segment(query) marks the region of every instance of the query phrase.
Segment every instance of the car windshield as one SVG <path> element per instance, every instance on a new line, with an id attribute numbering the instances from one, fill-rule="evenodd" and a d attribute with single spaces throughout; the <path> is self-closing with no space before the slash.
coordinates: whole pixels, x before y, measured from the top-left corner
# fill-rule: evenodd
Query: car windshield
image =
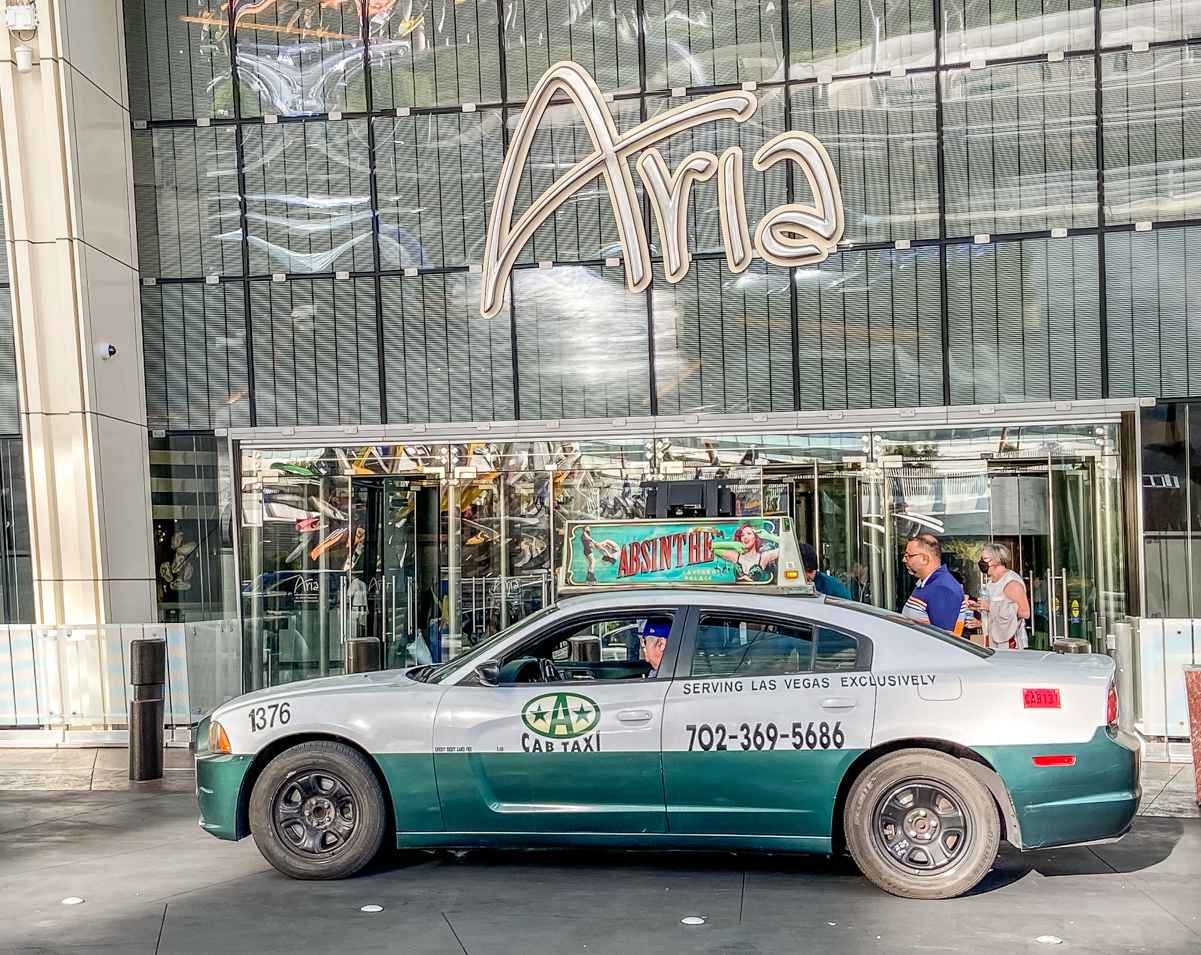
<path id="1" fill-rule="evenodd" d="M 825 602 L 828 605 L 883 619 L 921 632 L 982 658 L 991 657 L 995 651 L 990 648 L 981 647 L 963 638 L 957 637 L 945 631 L 930 625 L 918 623 L 898 613 L 861 603 L 838 598 L 827 597 Z"/>
<path id="2" fill-rule="evenodd" d="M 525 617 L 482 642 L 465 653 L 443 663 L 418 667 L 408 671 L 407 676 L 420 682 L 439 683 L 448 675 L 465 665 L 478 663 L 489 659 L 496 647 L 516 630 L 536 622 L 557 609 L 555 605 L 551 604 Z"/>

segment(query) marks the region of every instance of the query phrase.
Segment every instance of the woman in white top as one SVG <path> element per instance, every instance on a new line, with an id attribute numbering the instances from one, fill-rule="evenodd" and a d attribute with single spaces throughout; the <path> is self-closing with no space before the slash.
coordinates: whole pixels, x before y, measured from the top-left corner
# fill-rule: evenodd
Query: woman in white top
<path id="1" fill-rule="evenodd" d="M 997 542 L 983 546 L 978 564 L 983 577 L 980 599 L 968 601 L 969 608 L 981 611 L 983 630 L 988 645 L 995 649 L 1026 649 L 1028 645 L 1026 623 L 1032 612 L 1024 583 L 1019 575 L 1011 569 L 1012 556 L 1008 547 Z"/>

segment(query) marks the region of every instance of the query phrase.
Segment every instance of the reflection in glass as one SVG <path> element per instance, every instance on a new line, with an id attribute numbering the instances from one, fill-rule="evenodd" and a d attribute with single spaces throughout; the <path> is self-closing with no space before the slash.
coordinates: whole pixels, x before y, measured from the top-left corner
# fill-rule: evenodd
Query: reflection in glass
<path id="1" fill-rule="evenodd" d="M 652 289 L 655 343 L 655 368 L 660 413 L 774 411 L 794 409 L 792 378 L 792 341 L 788 271 L 756 260 L 741 275 L 728 272 L 723 258 L 694 261 L 690 270 L 677 285 L 664 284 L 660 265 L 655 265 L 655 283 Z"/>
<path id="2" fill-rule="evenodd" d="M 234 33 L 242 115 L 246 116 L 303 114 L 364 110 L 366 106 L 359 3 L 338 0 L 233 0 Z"/>
<path id="3" fill-rule="evenodd" d="M 1191 0 L 1101 0 L 1101 41 L 1103 47 L 1126 46 L 1139 42 L 1154 43 L 1201 37 L 1201 7 Z"/>
<path id="4" fill-rule="evenodd" d="M 513 274 L 514 295 L 517 302 L 516 329 L 523 419 L 649 415 L 649 380 L 646 296 L 628 294 L 622 267 L 560 266 L 552 269 L 518 269 Z"/>
<path id="5" fill-rule="evenodd" d="M 781 7 L 777 4 L 764 4 L 754 0 L 646 0 L 644 18 L 646 26 L 646 86 L 649 90 L 783 79 L 783 53 Z"/>
<path id="6" fill-rule="evenodd" d="M 802 409 L 924 406 L 943 404 L 943 376 L 941 350 L 941 308 L 938 249 L 922 248 L 906 251 L 882 250 L 840 253 L 815 267 L 795 270 L 799 319 L 800 393 Z"/>
<path id="7" fill-rule="evenodd" d="M 1057 51 L 1092 50 L 1094 43 L 1093 0 L 1039 0 L 1020 6 L 1001 0 L 946 0 L 941 7 L 944 20 L 942 61 L 947 64 L 1035 56 Z"/>
<path id="8" fill-rule="evenodd" d="M 373 265 L 369 163 L 366 148 L 367 120 L 351 120 L 335 122 L 310 122 L 247 127 L 244 134 L 246 170 L 248 244 L 251 274 L 372 269 Z"/>
<path id="9" fill-rule="evenodd" d="M 505 59 L 509 101 L 522 101 L 551 65 L 564 60 L 581 64 L 593 77 L 602 91 L 637 90 L 639 85 L 637 3 L 633 0 L 580 0 L 570 3 L 547 3 L 542 0 L 517 0 L 507 5 L 504 32 Z"/>
<path id="10" fill-rule="evenodd" d="M 374 109 L 425 107 L 469 103 L 496 103 L 502 100 L 499 41 L 497 23 L 498 4 L 493 0 L 386 0 L 368 4 L 368 44 Z"/>
<path id="11" fill-rule="evenodd" d="M 407 277 L 385 276 L 380 279 L 384 334 L 385 378 L 389 422 L 468 421 L 513 420 L 512 344 L 508 308 L 489 320 L 479 317 L 479 273 L 448 273 Z"/>
<path id="12" fill-rule="evenodd" d="M 157 128 L 151 131 L 133 131 L 132 145 L 139 268 L 143 275 L 159 278 L 190 278 L 212 275 L 241 275 L 241 231 L 234 129 L 227 127 L 204 128 Z"/>
<path id="13" fill-rule="evenodd" d="M 1139 53 L 1123 52 L 1106 54 L 1101 58 L 1102 106 L 1104 111 L 1105 213 L 1106 223 L 1136 222 L 1143 220 L 1181 220 L 1201 216 L 1201 131 L 1194 119 L 1201 96 L 1201 63 L 1188 48 L 1164 48 Z"/>
<path id="14" fill-rule="evenodd" d="M 987 245 L 952 245 L 947 248 L 947 279 L 949 304 L 951 400 L 956 405 L 1052 398 L 1070 399 L 1100 397 L 1101 359 L 1097 248 L 1094 235 L 1061 239 L 1038 239 Z"/>
<path id="15" fill-rule="evenodd" d="M 943 95 L 947 233 L 952 236 L 1033 231 L 1096 225 L 1097 212 L 1096 128 L 1093 60 L 1074 58 L 1060 62 L 996 66 L 981 70 L 954 70 L 943 75 Z"/>
<path id="16" fill-rule="evenodd" d="M 825 85 L 797 87 L 791 94 L 792 128 L 814 133 L 828 149 L 835 166 L 844 203 L 847 239 L 856 242 L 937 237 L 938 231 L 938 182 L 934 76 L 843 80 Z"/>
<path id="17" fill-rule="evenodd" d="M 374 118 L 376 177 L 380 227 L 380 268 L 462 266 L 479 262 L 483 254 L 487 216 L 502 158 L 501 112 L 493 109 L 474 112 Z"/>
<path id="18" fill-rule="evenodd" d="M 897 68 L 909 69 L 932 66 L 934 62 L 934 22 L 932 0 L 889 0 L 887 4 L 876 5 L 867 0 L 835 3 L 790 3 L 788 11 L 790 38 L 790 79 L 804 79 L 824 75 L 836 76 L 887 72 Z"/>
<path id="19" fill-rule="evenodd" d="M 227 4 L 216 0 L 130 0 L 123 4 L 125 28 L 125 56 L 128 76 L 129 110 L 133 119 L 166 120 L 188 120 L 196 118 L 228 118 L 234 115 L 229 49 L 229 24 Z"/>

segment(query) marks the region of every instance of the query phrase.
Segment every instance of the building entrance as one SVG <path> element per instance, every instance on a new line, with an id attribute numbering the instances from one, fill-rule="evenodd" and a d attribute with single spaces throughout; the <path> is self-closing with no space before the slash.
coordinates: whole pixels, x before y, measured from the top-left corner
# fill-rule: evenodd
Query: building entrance
<path id="1" fill-rule="evenodd" d="M 986 542 L 1005 543 L 1032 599 L 1032 646 L 1043 648 L 1059 637 L 1084 638 L 1100 649 L 1113 621 L 1125 612 L 1126 580 L 1117 421 L 1065 425 L 808 434 L 780 433 L 610 437 L 587 439 L 238 448 L 242 488 L 238 527 L 245 678 L 249 687 L 344 671 L 348 640 L 376 639 L 382 666 L 403 666 L 449 659 L 555 599 L 555 574 L 570 521 L 673 517 L 790 516 L 800 541 L 814 546 L 821 569 L 842 581 L 854 599 L 896 611 L 914 586 L 899 560 L 907 538 L 926 529 L 941 538 L 946 563 L 972 597 L 980 594 L 979 551 Z"/>

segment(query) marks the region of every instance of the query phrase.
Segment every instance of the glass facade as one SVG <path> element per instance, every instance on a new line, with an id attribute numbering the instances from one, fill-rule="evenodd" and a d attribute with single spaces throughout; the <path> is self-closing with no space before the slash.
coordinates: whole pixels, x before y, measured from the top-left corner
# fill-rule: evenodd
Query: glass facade
<path id="1" fill-rule="evenodd" d="M 1046 0 L 1017 8 L 991 0 L 903 1 L 881 11 L 868 3 L 624 1 L 562 5 L 435 0 L 400 5 L 300 0 L 219 5 L 203 0 L 129 0 L 125 4 L 150 426 L 172 430 L 249 425 L 381 423 L 970 404 L 1076 397 L 1185 397 L 1201 393 L 1201 324 L 1184 278 L 1201 242 L 1201 135 L 1193 114 L 1201 87 L 1191 6 L 1174 0 L 1134 3 Z M 692 150 L 743 147 L 747 214 L 752 227 L 771 207 L 807 197 L 807 186 L 782 162 L 760 174 L 745 161 L 761 143 L 788 129 L 814 132 L 832 154 L 845 204 L 843 247 L 816 268 L 786 269 L 760 262 L 735 275 L 723 259 L 715 182 L 696 183 L 689 203 L 687 240 L 695 261 L 684 282 L 668 285 L 659 266 L 647 295 L 624 292 L 615 223 L 604 188 L 596 181 L 555 212 L 522 249 L 499 315 L 480 319 L 478 274 L 488 213 L 505 149 L 530 88 L 553 62 L 578 62 L 594 76 L 620 131 L 724 85 L 753 84 L 759 106 L 747 123 L 715 122 L 678 135 L 660 147 L 672 167 Z M 516 215 L 593 148 L 577 110 L 553 105 L 534 136 L 518 192 Z"/>

